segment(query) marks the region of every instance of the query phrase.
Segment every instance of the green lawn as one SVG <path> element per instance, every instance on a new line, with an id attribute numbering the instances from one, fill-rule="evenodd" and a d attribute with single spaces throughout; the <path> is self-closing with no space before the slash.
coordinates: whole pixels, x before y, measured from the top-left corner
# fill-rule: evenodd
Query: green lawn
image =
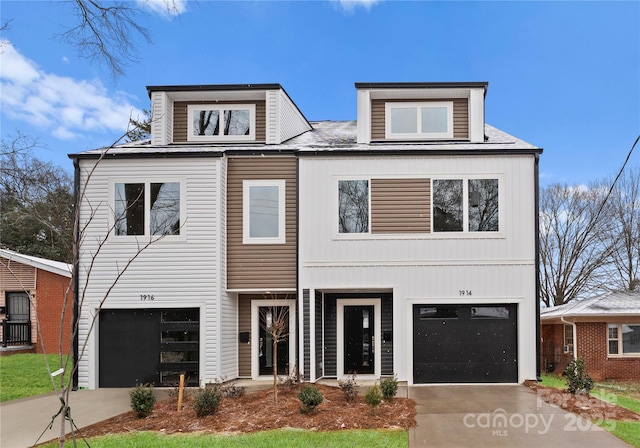
<path id="1" fill-rule="evenodd" d="M 54 391 L 52 382 L 47 371 L 43 354 L 15 354 L 17 355 L 4 356 L 0 357 L 0 402 L 52 392 Z M 59 360 L 58 355 L 51 354 L 47 356 L 51 371 L 56 371 L 59 367 Z"/>
<path id="2" fill-rule="evenodd" d="M 262 448 L 305 448 L 309 447 L 338 448 L 349 446 L 357 446 L 399 448 L 408 448 L 408 432 L 404 430 L 352 430 L 321 432 L 317 432 L 292 429 L 283 429 L 248 434 L 228 435 L 181 434 L 167 435 L 156 432 L 140 432 L 124 434 L 117 434 L 88 439 L 92 448 L 154 448 L 160 446 L 164 448 L 194 448 L 214 446 L 218 448 L 239 448 L 243 447 Z M 58 446 L 57 442 L 46 445 L 45 448 L 54 448 Z"/>
<path id="3" fill-rule="evenodd" d="M 596 383 L 591 393 L 592 396 L 628 409 L 640 414 L 640 399 L 638 399 L 640 390 L 640 384 L 634 383 L 623 383 L 604 382 L 600 383 Z M 637 448 L 640 448 L 640 422 L 605 421 L 600 423 L 600 425 L 622 440 Z M 551 387 L 563 390 L 567 388 L 564 377 L 555 375 L 543 374 L 541 384 L 545 386 Z"/>

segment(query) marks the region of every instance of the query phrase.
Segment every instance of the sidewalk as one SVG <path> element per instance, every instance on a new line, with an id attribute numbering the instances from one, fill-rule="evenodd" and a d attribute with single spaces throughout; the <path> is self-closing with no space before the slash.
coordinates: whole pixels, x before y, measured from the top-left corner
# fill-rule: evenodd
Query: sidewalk
<path id="1" fill-rule="evenodd" d="M 57 394 L 46 395 L 0 403 L 0 448 L 23 448 L 33 446 L 42 432 L 45 431 L 39 443 L 45 442 L 58 438 L 60 429 L 60 415 L 56 419 L 51 430 L 47 428 L 52 418 L 59 410 L 61 405 Z M 77 427 L 81 428 L 121 414 L 131 410 L 129 394 L 129 389 L 107 389 L 83 390 L 71 392 L 69 400 L 71 411 L 71 416 Z M 154 389 L 158 401 L 168 397 L 168 392 L 164 390 Z M 67 422 L 67 432 L 71 431 Z"/>

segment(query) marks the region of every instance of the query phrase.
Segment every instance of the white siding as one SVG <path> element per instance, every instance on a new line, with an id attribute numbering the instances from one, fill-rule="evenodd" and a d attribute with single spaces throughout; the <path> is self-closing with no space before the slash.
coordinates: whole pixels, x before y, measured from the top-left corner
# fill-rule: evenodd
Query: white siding
<path id="1" fill-rule="evenodd" d="M 266 92 L 266 101 L 265 105 L 266 111 L 266 144 L 276 144 L 281 143 L 280 135 L 279 118 L 278 111 L 279 113 L 279 97 L 280 99 L 279 91 L 275 90 L 270 90 Z"/>
<path id="2" fill-rule="evenodd" d="M 394 310 L 394 341 L 399 350 L 394 350 L 394 369 L 401 380 L 412 381 L 412 305 L 419 303 L 518 303 L 519 381 L 535 377 L 535 308 L 537 304 L 535 289 L 534 156 L 438 157 L 390 158 L 304 158 L 300 160 L 299 252 L 300 268 L 300 288 L 340 291 L 371 289 L 393 290 Z M 501 181 L 501 208 L 500 235 L 490 237 L 480 234 L 446 237 L 435 234 L 402 236 L 394 235 L 378 236 L 362 239 L 341 239 L 335 235 L 337 201 L 335 184 L 337 176 L 371 178 L 412 176 L 422 178 L 468 176 L 475 175 L 496 175 Z"/>
<path id="3" fill-rule="evenodd" d="M 220 184 L 219 213 L 218 228 L 220 229 L 219 236 L 219 257 L 221 270 L 220 273 L 220 323 L 221 327 L 220 334 L 220 343 L 219 354 L 220 352 L 219 371 L 220 379 L 232 379 L 238 377 L 238 301 L 237 294 L 227 293 L 226 277 L 227 260 L 226 225 L 227 214 L 226 199 L 227 171 L 228 159 L 224 158 L 220 164 Z"/>
<path id="4" fill-rule="evenodd" d="M 168 100 L 167 96 L 165 92 L 152 92 L 151 99 L 151 145 L 165 145 L 172 140 L 167 140 L 167 123 L 166 118 L 167 114 Z"/>
<path id="5" fill-rule="evenodd" d="M 280 100 L 279 101 L 279 125 L 280 127 L 279 134 L 280 139 L 278 143 L 286 141 L 311 129 L 311 127 L 304 117 L 290 99 L 283 91 L 279 91 Z"/>
<path id="6" fill-rule="evenodd" d="M 89 335 L 92 317 L 97 315 L 97 309 L 120 271 L 137 252 L 138 244 L 149 242 L 149 237 L 127 237 L 106 236 L 113 219 L 112 212 L 113 203 L 112 186 L 114 182 L 181 181 L 181 196 L 182 226 L 180 236 L 168 236 L 153 243 L 136 258 L 112 289 L 104 303 L 103 308 L 149 308 L 200 307 L 201 378 L 215 378 L 217 374 L 217 346 L 219 338 L 217 331 L 219 284 L 217 206 L 219 199 L 218 158 L 154 159 L 108 160 L 100 162 L 89 183 L 81 208 L 81 221 L 86 225 L 80 258 L 80 300 L 84 299 L 80 319 L 80 347 L 87 346 L 79 362 L 79 386 L 93 388 L 98 386 L 97 322 Z M 87 172 L 95 162 L 84 159 L 81 163 L 81 184 L 85 182 Z M 143 294 L 154 295 L 154 301 L 140 301 Z"/>

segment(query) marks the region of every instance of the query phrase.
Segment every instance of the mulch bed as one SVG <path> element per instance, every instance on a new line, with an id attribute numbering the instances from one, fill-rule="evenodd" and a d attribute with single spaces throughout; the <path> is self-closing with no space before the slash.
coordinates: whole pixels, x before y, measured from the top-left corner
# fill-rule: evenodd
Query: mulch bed
<path id="1" fill-rule="evenodd" d="M 524 384 L 533 390 L 546 402 L 559 407 L 570 412 L 577 414 L 592 421 L 640 421 L 640 415 L 630 410 L 599 399 L 590 395 L 573 395 L 566 391 L 561 391 L 557 389 L 540 385 L 532 381 L 528 381 Z"/>
<path id="2" fill-rule="evenodd" d="M 313 414 L 304 414 L 300 412 L 300 403 L 296 390 L 278 392 L 278 402 L 275 404 L 272 389 L 248 393 L 240 398 L 224 398 L 217 412 L 211 416 L 200 418 L 196 416 L 190 397 L 183 401 L 183 410 L 177 413 L 177 399 L 173 398 L 157 403 L 152 414 L 146 418 L 140 418 L 132 411 L 81 429 L 79 435 L 87 437 L 134 431 L 158 431 L 168 434 L 193 432 L 214 433 L 246 433 L 287 427 L 318 431 L 349 429 L 411 428 L 416 425 L 415 416 L 415 404 L 412 399 L 396 398 L 389 402 L 383 402 L 373 414 L 371 408 L 366 404 L 362 395 L 358 396 L 351 402 L 347 402 L 343 393 L 339 388 L 323 385 L 316 385 L 325 398 Z"/>

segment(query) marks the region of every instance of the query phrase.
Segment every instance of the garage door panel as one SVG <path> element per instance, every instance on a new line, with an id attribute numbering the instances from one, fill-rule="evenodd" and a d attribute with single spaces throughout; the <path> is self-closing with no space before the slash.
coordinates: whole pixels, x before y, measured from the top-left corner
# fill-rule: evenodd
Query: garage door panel
<path id="1" fill-rule="evenodd" d="M 488 306 L 466 305 L 414 305 L 414 383 L 470 382 L 517 382 L 517 304 Z"/>

